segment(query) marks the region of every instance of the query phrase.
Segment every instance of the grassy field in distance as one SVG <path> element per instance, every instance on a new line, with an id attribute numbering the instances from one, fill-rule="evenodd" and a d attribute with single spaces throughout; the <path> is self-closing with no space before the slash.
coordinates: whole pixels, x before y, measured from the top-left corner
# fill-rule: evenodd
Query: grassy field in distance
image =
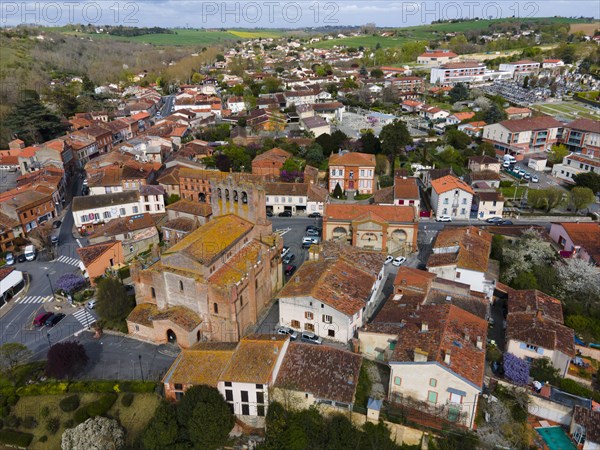
<path id="1" fill-rule="evenodd" d="M 531 107 L 545 114 L 553 116 L 561 116 L 571 120 L 579 118 L 585 118 L 599 120 L 600 118 L 600 114 L 592 109 L 585 106 L 584 104 L 574 101 L 570 102 L 542 103 L 534 105 Z"/>

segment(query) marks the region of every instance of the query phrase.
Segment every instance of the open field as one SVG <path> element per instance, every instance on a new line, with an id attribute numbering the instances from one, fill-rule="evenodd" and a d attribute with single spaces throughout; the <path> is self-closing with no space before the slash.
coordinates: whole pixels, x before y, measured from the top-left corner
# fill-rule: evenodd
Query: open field
<path id="1" fill-rule="evenodd" d="M 579 23 L 571 24 L 570 28 L 570 32 L 573 33 L 581 31 L 583 31 L 586 35 L 593 36 L 595 30 L 600 29 L 600 22 L 596 22 L 594 23 Z"/>
<path id="2" fill-rule="evenodd" d="M 571 120 L 578 118 L 584 118 L 600 120 L 600 111 L 596 110 L 581 103 L 576 102 L 541 103 L 531 106 L 538 111 L 555 117 L 559 116 Z"/>
<path id="3" fill-rule="evenodd" d="M 329 49 L 335 46 L 342 45 L 348 47 L 353 47 L 357 48 L 361 46 L 368 48 L 374 48 L 379 43 L 382 48 L 388 48 L 399 47 L 405 42 L 413 39 L 408 38 L 398 37 L 370 36 L 360 36 L 343 38 L 339 38 L 321 41 L 314 44 L 310 44 L 310 46 L 316 48 Z"/>

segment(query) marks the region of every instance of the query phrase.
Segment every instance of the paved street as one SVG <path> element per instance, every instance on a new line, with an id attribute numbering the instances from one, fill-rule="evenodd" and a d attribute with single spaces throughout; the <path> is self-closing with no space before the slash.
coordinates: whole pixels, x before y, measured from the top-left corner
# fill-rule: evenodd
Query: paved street
<path id="1" fill-rule="evenodd" d="M 164 96 L 163 98 L 164 102 L 163 106 L 160 111 L 162 116 L 162 117 L 166 117 L 172 113 L 172 109 L 175 101 L 175 96 L 173 95 L 169 95 L 171 96 Z"/>

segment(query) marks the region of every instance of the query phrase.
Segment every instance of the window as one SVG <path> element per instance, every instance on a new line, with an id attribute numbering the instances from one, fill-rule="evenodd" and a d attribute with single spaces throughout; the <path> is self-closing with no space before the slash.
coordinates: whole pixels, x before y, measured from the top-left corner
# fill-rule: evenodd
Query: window
<path id="1" fill-rule="evenodd" d="M 464 214 L 466 213 L 466 209 L 464 208 L 461 209 L 461 214 L 465 215 Z"/>
<path id="2" fill-rule="evenodd" d="M 257 405 L 257 415 L 261 417 L 265 416 L 265 406 L 263 405 Z"/>
<path id="3" fill-rule="evenodd" d="M 437 380 L 434 378 L 430 378 L 429 382 L 429 386 L 434 387 L 438 386 L 437 385 Z"/>
<path id="4" fill-rule="evenodd" d="M 232 387 L 232 382 L 224 382 L 225 387 Z"/>
<path id="5" fill-rule="evenodd" d="M 241 401 L 244 402 L 248 402 L 249 400 L 248 391 L 241 391 Z"/>
<path id="6" fill-rule="evenodd" d="M 465 198 L 462 199 L 462 204 L 465 205 L 467 204 L 467 199 Z"/>
<path id="7" fill-rule="evenodd" d="M 445 198 L 443 202 L 443 204 L 447 205 L 448 203 L 449 205 L 449 199 L 447 198 Z"/>
<path id="8" fill-rule="evenodd" d="M 183 390 L 183 385 L 179 383 L 175 383 L 174 385 L 174 389 L 179 391 Z"/>
<path id="9" fill-rule="evenodd" d="M 249 405 L 247 404 L 242 404 L 242 415 L 249 415 Z"/>
<path id="10" fill-rule="evenodd" d="M 182 393 L 184 392 L 178 392 L 174 393 L 176 394 L 176 400 L 178 401 L 182 399 L 184 394 Z"/>
<path id="11" fill-rule="evenodd" d="M 428 402 L 433 403 L 437 403 L 437 392 L 432 391 L 428 391 Z"/>
<path id="12" fill-rule="evenodd" d="M 461 273 L 457 271 L 456 274 L 456 278 L 459 279 L 460 279 Z"/>
<path id="13" fill-rule="evenodd" d="M 259 404 L 263 404 L 265 403 L 264 398 L 264 392 L 258 392 L 256 393 L 257 399 L 257 401 L 255 401 Z"/>
<path id="14" fill-rule="evenodd" d="M 136 214 L 140 211 L 139 210 L 138 206 L 133 206 L 133 213 Z"/>
<path id="15" fill-rule="evenodd" d="M 152 286 L 151 290 L 151 294 L 152 298 L 156 298 L 156 295 L 155 290 Z"/>
<path id="16" fill-rule="evenodd" d="M 150 205 L 146 205 L 145 208 L 146 212 L 150 212 L 151 208 L 150 210 Z"/>
<path id="17" fill-rule="evenodd" d="M 300 329 L 300 322 L 297 320 L 292 320 L 290 326 L 293 328 Z"/>
<path id="18" fill-rule="evenodd" d="M 125 208 L 120 208 L 120 214 L 121 216 L 125 216 L 126 215 L 126 211 Z"/>
<path id="19" fill-rule="evenodd" d="M 88 216 L 84 215 L 82 215 L 81 218 L 81 222 L 87 222 L 88 220 Z M 24 215 L 24 218 L 26 218 L 26 212 Z"/>
<path id="20" fill-rule="evenodd" d="M 332 322 L 332 316 L 328 315 L 322 315 L 322 321 L 325 323 L 331 324 Z"/>
<path id="21" fill-rule="evenodd" d="M 328 336 L 334 338 L 335 336 L 335 330 L 333 329 L 329 329 L 328 332 Z"/>
<path id="22" fill-rule="evenodd" d="M 394 379 L 394 385 L 399 386 L 401 385 L 401 377 L 395 376 Z"/>
<path id="23" fill-rule="evenodd" d="M 233 401 L 233 391 L 231 390 L 225 390 L 225 400 L 228 401 Z"/>
<path id="24" fill-rule="evenodd" d="M 310 323 L 305 323 L 304 328 L 307 332 L 308 331 L 314 332 L 314 325 Z"/>
<path id="25" fill-rule="evenodd" d="M 183 282 L 180 279 L 179 284 L 179 288 L 182 293 L 184 290 Z"/>
<path id="26" fill-rule="evenodd" d="M 305 319 L 309 320 L 313 320 L 314 316 L 312 312 L 310 312 L 306 311 L 305 314 Z"/>
<path id="27" fill-rule="evenodd" d="M 261 384 L 256 384 L 256 388 L 257 390 L 261 390 L 265 387 Z"/>
<path id="28" fill-rule="evenodd" d="M 219 304 L 215 303 L 214 302 L 213 307 L 214 314 L 218 314 L 219 313 L 218 309 L 218 305 Z"/>
<path id="29" fill-rule="evenodd" d="M 109 219 L 111 218 L 111 214 L 110 211 L 105 211 L 103 214 L 104 219 Z"/>

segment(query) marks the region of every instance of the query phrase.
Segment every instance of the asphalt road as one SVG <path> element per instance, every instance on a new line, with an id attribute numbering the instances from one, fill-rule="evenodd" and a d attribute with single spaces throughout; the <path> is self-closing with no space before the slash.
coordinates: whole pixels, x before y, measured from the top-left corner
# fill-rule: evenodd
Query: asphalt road
<path id="1" fill-rule="evenodd" d="M 160 111 L 162 116 L 162 117 L 166 117 L 172 113 L 172 109 L 175 101 L 175 96 L 173 95 L 169 95 L 171 96 L 164 96 L 163 98 L 164 102 L 163 106 Z"/>

